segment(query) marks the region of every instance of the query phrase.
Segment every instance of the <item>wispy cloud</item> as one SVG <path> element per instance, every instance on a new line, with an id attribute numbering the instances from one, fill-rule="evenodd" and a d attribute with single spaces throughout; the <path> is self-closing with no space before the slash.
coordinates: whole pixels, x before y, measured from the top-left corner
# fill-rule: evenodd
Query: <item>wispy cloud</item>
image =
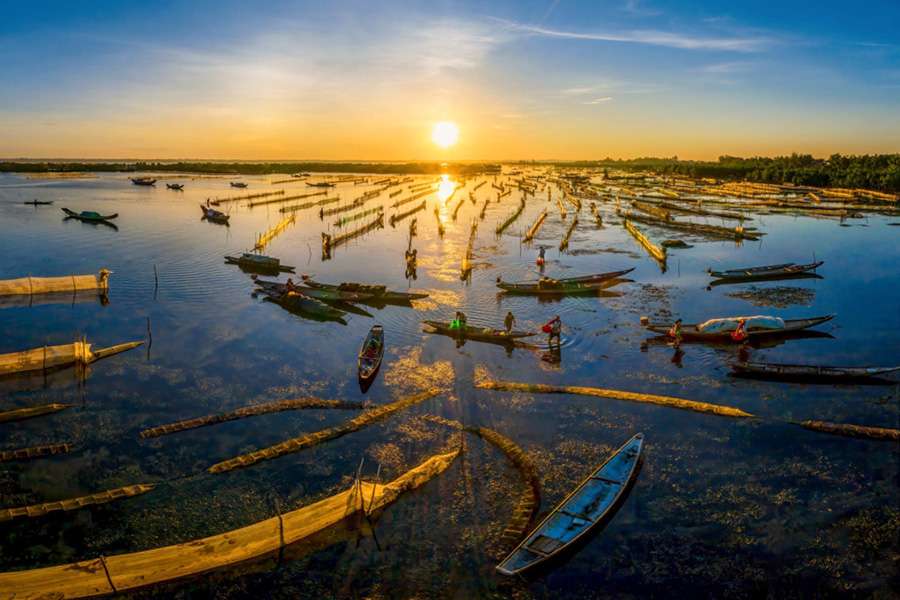
<path id="1" fill-rule="evenodd" d="M 764 36 L 745 36 L 736 34 L 728 37 L 708 37 L 675 32 L 652 30 L 631 30 L 599 32 L 580 32 L 555 29 L 497 19 L 507 31 L 529 35 L 563 39 L 640 44 L 690 50 L 711 50 L 741 52 L 755 52 L 763 50 L 774 41 Z"/>
<path id="2" fill-rule="evenodd" d="M 594 105 L 603 104 L 612 100 L 612 97 L 606 96 L 608 97 L 604 97 L 596 98 L 582 103 L 588 105 Z"/>
<path id="3" fill-rule="evenodd" d="M 642 0 L 626 0 L 622 10 L 630 15 L 638 17 L 643 17 L 658 16 L 663 12 L 643 5 Z"/>
<path id="4" fill-rule="evenodd" d="M 715 63 L 703 66 L 698 70 L 702 73 L 714 75 L 725 75 L 738 73 L 746 71 L 753 67 L 753 63 L 742 61 L 734 61 L 732 62 L 727 62 Z"/>

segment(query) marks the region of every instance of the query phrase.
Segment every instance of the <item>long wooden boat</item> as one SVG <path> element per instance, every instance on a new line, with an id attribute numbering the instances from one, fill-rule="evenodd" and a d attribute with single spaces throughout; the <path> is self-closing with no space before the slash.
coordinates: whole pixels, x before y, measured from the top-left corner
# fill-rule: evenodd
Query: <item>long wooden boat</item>
<path id="1" fill-rule="evenodd" d="M 317 319 L 331 320 L 335 320 L 345 324 L 343 318 L 346 314 L 345 312 L 332 307 L 325 303 L 300 293 L 292 292 L 281 294 L 263 291 L 266 299 L 277 304 L 290 311 L 298 313 L 302 316 L 310 316 Z"/>
<path id="2" fill-rule="evenodd" d="M 245 182 L 230 182 L 230 186 L 236 188 L 247 188 L 248 184 Z"/>
<path id="3" fill-rule="evenodd" d="M 300 275 L 306 286 L 321 289 L 330 289 L 349 292 L 371 294 L 372 298 L 366 298 L 363 302 L 376 304 L 380 303 L 403 302 L 408 302 L 412 300 L 423 299 L 428 297 L 427 293 L 407 292 L 399 292 L 387 290 L 386 286 L 377 284 L 367 284 L 347 282 L 343 282 L 339 284 L 326 284 L 314 281 L 309 275 Z"/>
<path id="4" fill-rule="evenodd" d="M 498 278 L 496 285 L 507 293 L 513 294 L 536 295 L 558 295 L 590 293 L 605 289 L 624 281 L 623 276 L 633 271 L 634 268 L 624 270 L 584 276 L 558 279 L 545 278 L 538 281 L 514 283 L 507 283 Z"/>
<path id="5" fill-rule="evenodd" d="M 615 509 L 638 472 L 638 467 L 642 453 L 644 437 L 640 432 L 621 447 L 605 462 L 597 468 L 554 508 L 551 512 L 495 569 L 502 574 L 511 576 L 522 573 L 558 556 L 614 514 Z"/>
<path id="6" fill-rule="evenodd" d="M 149 186 L 154 186 L 157 180 L 153 178 L 147 177 L 138 177 L 136 178 L 130 178 L 130 179 L 134 185 Z"/>
<path id="7" fill-rule="evenodd" d="M 784 335 L 803 330 L 822 324 L 833 319 L 834 315 L 823 316 L 801 319 L 784 319 L 784 328 L 776 329 L 770 329 L 747 327 L 746 332 L 749 338 Z M 688 340 L 731 341 L 731 331 L 706 332 L 700 331 L 697 324 L 682 324 L 681 329 L 682 338 Z M 665 324 L 651 323 L 644 326 L 650 331 L 664 335 L 668 334 L 672 327 L 671 323 Z"/>
<path id="8" fill-rule="evenodd" d="M 323 182 L 306 182 L 306 185 L 312 187 L 319 187 L 324 188 L 331 187 L 335 187 L 335 183 Z"/>
<path id="9" fill-rule="evenodd" d="M 82 211 L 78 213 L 67 208 L 60 209 L 67 215 L 67 217 L 89 222 L 102 222 L 117 218 L 119 214 L 115 213 L 109 215 L 105 215 L 92 211 Z"/>
<path id="10" fill-rule="evenodd" d="M 830 383 L 836 381 L 850 381 L 874 378 L 900 371 L 900 366 L 888 367 L 852 367 L 803 365 L 776 363 L 754 362 L 747 361 L 731 364 L 733 374 L 742 377 L 779 380 L 820 381 L 824 383 Z"/>
<path id="11" fill-rule="evenodd" d="M 292 266 L 282 265 L 279 259 L 259 254 L 243 253 L 239 256 L 225 256 L 225 261 L 230 264 L 235 264 L 246 270 L 253 272 L 259 272 L 263 274 L 283 272 L 293 273 L 296 268 Z"/>
<path id="12" fill-rule="evenodd" d="M 24 205 L 38 206 L 43 205 L 52 205 L 54 201 L 40 201 L 36 199 L 35 200 L 27 201 L 23 202 Z"/>
<path id="13" fill-rule="evenodd" d="M 370 383 L 374 378 L 380 368 L 382 362 L 384 351 L 384 331 L 381 325 L 376 324 L 370 330 L 360 350 L 358 357 L 358 378 L 361 385 Z"/>
<path id="14" fill-rule="evenodd" d="M 212 222 L 228 225 L 230 216 L 218 210 L 207 207 L 201 203 L 200 206 L 204 218 Z"/>
<path id="15" fill-rule="evenodd" d="M 492 343 L 505 344 L 513 344 L 518 340 L 535 335 L 535 333 L 514 330 L 509 333 L 502 329 L 496 329 L 488 327 L 482 327 L 467 325 L 463 328 L 452 328 L 450 323 L 430 320 L 426 320 L 422 323 L 431 328 L 432 332 L 457 338 L 462 339 Z"/>
<path id="16" fill-rule="evenodd" d="M 294 286 L 294 291 L 297 291 L 309 297 L 324 301 L 360 302 L 371 298 L 372 294 L 360 292 L 349 292 L 338 289 L 332 289 L 318 288 L 303 286 Z M 286 283 L 266 280 L 253 276 L 254 281 L 256 285 L 266 291 L 277 293 L 284 293 L 288 291 Z"/>
<path id="17" fill-rule="evenodd" d="M 799 265 L 792 263 L 746 268 L 742 268 L 719 271 L 707 270 L 710 276 L 720 279 L 747 281 L 754 281 L 768 279 L 777 279 L 809 273 L 825 263 L 823 261 L 817 261 L 812 263 Z"/>

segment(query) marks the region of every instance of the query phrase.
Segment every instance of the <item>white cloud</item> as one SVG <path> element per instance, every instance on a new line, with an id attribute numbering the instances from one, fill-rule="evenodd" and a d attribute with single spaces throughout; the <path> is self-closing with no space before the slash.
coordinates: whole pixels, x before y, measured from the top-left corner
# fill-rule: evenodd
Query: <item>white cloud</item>
<path id="1" fill-rule="evenodd" d="M 608 96 L 604 97 L 596 98 L 582 103 L 588 105 L 596 105 L 605 103 L 610 101 L 614 98 Z"/>

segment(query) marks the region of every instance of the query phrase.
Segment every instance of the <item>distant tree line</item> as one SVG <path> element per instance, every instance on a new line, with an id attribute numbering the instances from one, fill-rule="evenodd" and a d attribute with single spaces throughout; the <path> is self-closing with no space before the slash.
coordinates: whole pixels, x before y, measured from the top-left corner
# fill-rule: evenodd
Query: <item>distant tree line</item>
<path id="1" fill-rule="evenodd" d="M 157 161 L 117 162 L 40 162 L 24 161 L 0 162 L 0 172 L 20 172 L 31 173 L 54 172 L 183 172 L 207 174 L 229 174 L 262 175 L 281 173 L 312 172 L 384 174 L 393 175 L 416 174 L 437 174 L 446 173 L 466 175 L 488 172 L 499 172 L 500 165 L 487 163 L 454 163 L 420 162 L 398 163 L 370 162 L 196 162 L 192 161 L 170 162 Z"/>
<path id="2" fill-rule="evenodd" d="M 591 167 L 634 171 L 651 171 L 657 173 L 767 183 L 805 185 L 824 187 L 861 188 L 900 193 L 900 154 L 856 155 L 835 154 L 826 159 L 815 158 L 809 154 L 795 154 L 789 156 L 744 158 L 731 156 L 722 156 L 716 161 L 696 161 L 680 160 L 676 157 L 668 158 L 643 158 L 620 160 L 582 161 L 571 163 L 554 163 L 560 166 Z"/>

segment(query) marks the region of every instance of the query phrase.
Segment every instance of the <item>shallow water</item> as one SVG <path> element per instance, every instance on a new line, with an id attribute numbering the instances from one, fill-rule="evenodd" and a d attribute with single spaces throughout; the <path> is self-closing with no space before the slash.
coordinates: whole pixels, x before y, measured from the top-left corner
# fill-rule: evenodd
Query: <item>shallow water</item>
<path id="1" fill-rule="evenodd" d="M 226 531 L 314 501 L 347 486 L 362 456 L 370 478 L 380 462 L 390 479 L 450 443 L 452 431 L 418 417 L 430 413 L 498 431 L 523 447 L 537 464 L 542 486 L 542 511 L 550 508 L 608 454 L 639 430 L 646 434 L 644 466 L 635 486 L 612 523 L 557 570 L 524 583 L 495 577 L 492 553 L 524 484 L 505 456 L 476 437 L 466 436 L 466 453 L 445 474 L 386 509 L 370 537 L 355 533 L 274 569 L 234 572 L 146 594 L 197 593 L 229 598 L 263 591 L 277 597 L 312 594 L 383 597 L 503 595 L 548 597 L 778 594 L 786 591 L 883 593 L 897 589 L 900 459 L 896 444 L 834 437 L 801 429 L 788 421 L 812 419 L 898 428 L 898 386 L 815 386 L 746 381 L 728 377 L 736 349 L 686 344 L 680 362 L 666 344 L 643 346 L 639 317 L 683 316 L 686 323 L 735 314 L 773 314 L 790 318 L 836 313 L 835 320 L 816 328 L 833 336 L 795 340 L 750 352 L 754 360 L 819 364 L 900 365 L 900 250 L 894 218 L 875 216 L 846 222 L 781 215 L 760 215 L 754 224 L 768 235 L 742 245 L 684 237 L 694 248 L 672 251 L 664 274 L 620 225 L 612 207 L 603 204 L 605 225 L 598 229 L 585 206 L 566 254 L 555 250 L 568 227 L 545 191 L 527 199 L 525 213 L 498 239 L 493 230 L 520 204 L 518 189 L 498 203 L 490 180 L 451 218 L 456 205 L 481 179 L 472 179 L 447 203 L 448 181 L 417 215 L 418 278 L 404 278 L 409 219 L 379 229 L 334 250 L 330 261 L 321 256 L 321 232 L 339 232 L 368 222 L 368 217 L 339 230 L 332 222 L 350 212 L 320 220 L 316 209 L 305 210 L 265 251 L 323 282 L 369 281 L 429 292 L 431 297 L 410 307 L 367 308 L 374 318 L 349 313 L 345 323 L 311 321 L 251 296 L 252 280 L 221 257 L 250 248 L 258 235 L 281 220 L 280 203 L 252 208 L 229 204 L 230 228 L 200 220 L 199 202 L 282 188 L 290 195 L 316 191 L 299 183 L 270 186 L 271 177 L 244 177 L 249 189 L 232 189 L 223 178 L 181 179 L 185 192 L 133 186 L 123 174 L 104 174 L 92 179 L 50 181 L 0 174 L 0 278 L 113 271 L 108 305 L 85 301 L 0 308 L 0 354 L 80 338 L 103 347 L 152 335 L 152 344 L 94 364 L 81 384 L 73 372 L 0 381 L 1 409 L 65 401 L 77 406 L 54 415 L 0 426 L 0 450 L 67 441 L 78 447 L 68 455 L 0 465 L 0 505 L 9 507 L 55 500 L 140 482 L 160 482 L 150 494 L 76 512 L 0 524 L 0 570 L 22 569 L 166 545 Z M 351 419 L 349 411 L 304 410 L 260 416 L 144 441 L 137 434 L 147 427 L 266 401 L 305 395 L 383 403 L 433 384 L 447 392 L 369 428 L 305 451 L 218 476 L 204 470 L 214 462 Z M 473 379 L 484 372 L 498 379 L 605 387 L 670 395 L 739 407 L 763 418 L 743 421 L 598 398 L 490 392 L 473 388 Z M 558 313 L 565 325 L 560 364 L 542 360 L 542 352 L 452 340 L 422 332 L 423 319 L 450 320 L 458 308 L 474 323 L 500 327 L 507 310 L 515 312 L 519 329 L 535 329 Z M 565 276 L 635 267 L 631 280 L 600 296 L 552 301 L 498 296 L 494 281 L 534 278 L 535 244 L 548 245 L 546 274 Z M 707 288 L 706 269 L 825 259 L 817 279 Z M 385 325 L 387 348 L 381 374 L 365 396 L 357 385 L 355 353 L 375 322 Z M 60 207 L 117 214 L 118 230 L 64 219 Z M 460 266 L 472 225 L 486 197 L 492 198 L 477 233 L 470 281 L 460 280 Z M 520 237 L 545 207 L 549 215 L 534 244 L 520 245 Z M 331 192 L 347 201 L 372 188 L 371 184 L 341 184 Z M 680 236 L 640 225 L 655 241 Z M 385 193 L 364 208 L 409 196 Z M 781 287 L 773 308 L 763 289 Z M 24 206 L 32 198 L 56 201 L 53 206 Z M 447 232 L 437 236 L 436 205 Z"/>

